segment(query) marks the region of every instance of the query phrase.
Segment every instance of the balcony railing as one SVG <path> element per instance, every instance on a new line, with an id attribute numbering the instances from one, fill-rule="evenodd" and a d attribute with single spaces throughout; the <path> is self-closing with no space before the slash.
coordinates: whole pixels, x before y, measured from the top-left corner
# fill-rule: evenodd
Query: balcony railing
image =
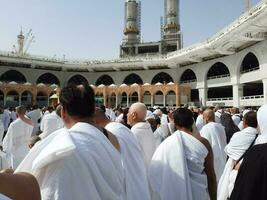
<path id="1" fill-rule="evenodd" d="M 219 102 L 224 101 L 229 101 L 233 100 L 233 97 L 224 97 L 222 98 L 208 98 L 208 101 L 219 101 L 217 102 L 221 101 Z"/>
<path id="2" fill-rule="evenodd" d="M 264 95 L 256 95 L 254 96 L 247 96 L 241 97 L 241 100 L 245 100 L 254 99 L 263 99 L 264 97 Z"/>
<path id="3" fill-rule="evenodd" d="M 191 79 L 193 80 L 189 80 L 181 81 L 180 84 L 190 83 L 197 82 L 197 79 Z"/>
<path id="4" fill-rule="evenodd" d="M 241 71 L 241 75 L 242 74 L 254 71 L 261 69 L 258 67 L 254 67 L 256 68 L 253 68 Z"/>
<path id="5" fill-rule="evenodd" d="M 223 74 L 225 75 L 221 75 L 208 77 L 208 80 L 215 79 L 223 78 L 230 77 L 230 74 Z"/>

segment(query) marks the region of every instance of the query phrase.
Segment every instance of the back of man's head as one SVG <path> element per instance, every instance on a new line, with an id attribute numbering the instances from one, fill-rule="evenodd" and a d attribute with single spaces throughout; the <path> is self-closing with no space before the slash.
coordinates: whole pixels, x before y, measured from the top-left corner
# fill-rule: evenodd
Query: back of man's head
<path id="1" fill-rule="evenodd" d="M 34 110 L 38 109 L 38 105 L 33 105 L 32 109 Z"/>
<path id="2" fill-rule="evenodd" d="M 243 119 L 243 120 L 244 125 L 248 125 L 246 126 L 256 128 L 258 127 L 257 116 L 256 112 L 252 111 L 248 111 L 250 112 L 246 113 Z"/>
<path id="3" fill-rule="evenodd" d="M 137 103 L 132 104 L 129 110 L 129 113 L 133 113 L 134 111 L 136 113 L 138 117 L 138 121 L 144 121 L 146 117 L 147 112 L 147 108 L 146 108 L 145 104 L 139 102 Z"/>
<path id="4" fill-rule="evenodd" d="M 62 109 L 71 117 L 78 117 L 82 118 L 89 117 L 93 116 L 93 115 L 95 111 L 95 98 L 93 89 L 89 86 L 89 85 L 86 84 L 82 85 L 78 85 L 80 86 L 73 85 L 69 85 L 63 88 L 60 93 L 59 99 L 62 106 Z"/>
<path id="5" fill-rule="evenodd" d="M 190 130 L 192 129 L 193 121 L 193 114 L 189 109 L 185 108 L 179 108 L 173 113 L 174 121 L 175 125 L 182 128 L 186 128 L 186 129 Z"/>
<path id="6" fill-rule="evenodd" d="M 206 109 L 203 113 L 203 115 L 205 122 L 209 123 L 207 122 L 214 122 L 215 120 L 215 114 L 213 110 L 208 108 L 209 109 Z"/>
<path id="7" fill-rule="evenodd" d="M 18 106 L 17 108 L 16 106 L 16 111 L 17 115 L 25 115 L 26 111 L 26 107 L 24 106 Z"/>

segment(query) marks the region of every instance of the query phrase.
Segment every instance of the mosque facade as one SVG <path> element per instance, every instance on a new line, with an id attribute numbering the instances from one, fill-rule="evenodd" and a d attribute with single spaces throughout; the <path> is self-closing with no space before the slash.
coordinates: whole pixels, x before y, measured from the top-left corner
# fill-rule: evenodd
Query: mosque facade
<path id="1" fill-rule="evenodd" d="M 212 106 L 217 105 L 242 107 L 259 106 L 267 102 L 267 0 L 262 1 L 215 35 L 205 41 L 186 48 L 182 48 L 178 13 L 179 1 L 175 0 L 165 0 L 165 8 L 164 33 L 160 42 L 142 43 L 139 36 L 140 32 L 138 24 L 138 1 L 128 0 L 125 3 L 125 18 L 124 37 L 121 46 L 120 58 L 112 60 L 71 60 L 51 58 L 6 52 L 0 52 L 0 105 L 13 106 L 27 102 L 43 105 L 49 104 L 50 97 L 58 92 L 59 88 L 69 83 L 79 84 L 87 81 L 95 90 L 97 103 L 113 107 L 117 105 L 127 106 L 136 101 L 142 101 L 151 106 L 177 106 L 181 104 L 190 104 Z"/>

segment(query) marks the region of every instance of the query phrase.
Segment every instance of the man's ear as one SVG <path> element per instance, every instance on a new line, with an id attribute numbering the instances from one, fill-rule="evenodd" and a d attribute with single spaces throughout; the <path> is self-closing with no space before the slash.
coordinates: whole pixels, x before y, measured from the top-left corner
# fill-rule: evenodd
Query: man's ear
<path id="1" fill-rule="evenodd" d="M 61 117 L 64 121 L 66 118 L 66 112 L 64 108 L 62 106 L 61 111 Z"/>
<path id="2" fill-rule="evenodd" d="M 132 114 L 132 118 L 135 122 L 136 121 L 138 117 L 136 112 L 133 112 Z"/>

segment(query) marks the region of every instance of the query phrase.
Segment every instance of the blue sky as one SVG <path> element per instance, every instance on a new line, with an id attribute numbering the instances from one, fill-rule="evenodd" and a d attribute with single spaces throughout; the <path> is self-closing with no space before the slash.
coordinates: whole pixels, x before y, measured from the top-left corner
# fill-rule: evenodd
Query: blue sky
<path id="1" fill-rule="evenodd" d="M 0 21 L 0 50 L 11 51 L 12 45 L 16 43 L 16 38 L 21 26 L 26 33 L 31 27 L 36 37 L 36 42 L 30 48 L 30 53 L 39 55 L 50 56 L 56 55 L 61 58 L 64 53 L 68 58 L 107 59 L 119 57 L 119 46 L 123 37 L 122 33 L 124 20 L 124 0 L 7 0 L 0 0 L 1 4 Z M 180 16 L 184 42 L 185 47 L 204 40 L 220 30 L 241 15 L 244 9 L 244 0 L 181 0 L 181 12 Z M 142 0 L 142 37 L 144 41 L 158 41 L 160 38 L 160 18 L 163 14 L 163 10 L 164 0 Z M 253 4 L 259 2 L 259 0 L 253 0 Z"/>

